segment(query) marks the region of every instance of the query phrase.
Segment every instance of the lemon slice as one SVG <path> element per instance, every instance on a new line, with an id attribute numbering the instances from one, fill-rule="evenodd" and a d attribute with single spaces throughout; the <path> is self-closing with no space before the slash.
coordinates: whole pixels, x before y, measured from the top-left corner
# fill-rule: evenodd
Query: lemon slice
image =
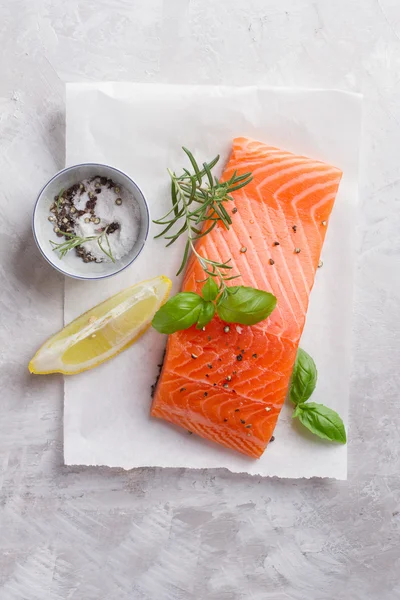
<path id="1" fill-rule="evenodd" d="M 38 351 L 29 364 L 30 372 L 36 374 L 48 374 L 58 372 L 68 375 L 78 373 L 92 368 L 113 357 L 134 343 L 149 327 L 156 312 L 168 297 L 171 287 L 171 281 L 162 275 L 153 279 L 139 283 L 122 291 L 96 306 L 73 321 L 62 330 L 50 338 Z"/>

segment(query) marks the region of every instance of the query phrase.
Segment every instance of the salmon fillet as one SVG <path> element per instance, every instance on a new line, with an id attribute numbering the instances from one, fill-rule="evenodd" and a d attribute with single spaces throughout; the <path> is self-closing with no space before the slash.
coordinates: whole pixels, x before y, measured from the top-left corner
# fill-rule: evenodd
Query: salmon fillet
<path id="1" fill-rule="evenodd" d="M 260 457 L 270 440 L 287 393 L 299 342 L 304 326 L 309 299 L 329 219 L 342 174 L 338 168 L 245 138 L 236 138 L 233 143 L 233 150 L 223 176 L 224 181 L 236 171 L 241 174 L 251 171 L 254 177 L 250 184 L 232 194 L 235 203 L 226 206 L 232 214 L 233 223 L 228 231 L 221 222 L 207 235 L 199 240 L 196 248 L 200 254 L 220 262 L 232 258 L 233 273 L 242 275 L 229 284 L 255 287 L 273 293 L 277 298 L 277 305 L 269 318 L 253 326 L 229 325 L 229 331 L 225 331 L 227 325 L 215 317 L 203 332 L 193 327 L 169 336 L 165 360 L 150 415 L 167 420 L 203 437 L 252 457 Z M 200 293 L 204 274 L 198 261 L 191 257 L 181 289 Z"/>

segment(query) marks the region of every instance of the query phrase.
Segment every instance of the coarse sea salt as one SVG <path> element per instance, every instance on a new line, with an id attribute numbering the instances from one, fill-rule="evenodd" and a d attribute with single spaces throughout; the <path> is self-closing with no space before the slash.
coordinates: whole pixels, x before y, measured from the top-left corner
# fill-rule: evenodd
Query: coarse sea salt
<path id="1" fill-rule="evenodd" d="M 93 216 L 89 211 L 76 219 L 74 228 L 76 235 L 83 237 L 96 236 L 105 228 L 112 223 L 119 223 L 119 228 L 107 236 L 114 259 L 119 260 L 131 250 L 137 239 L 140 226 L 140 208 L 134 196 L 121 186 L 113 187 L 101 186 L 101 192 L 97 194 L 95 190 L 99 188 L 95 181 L 85 180 L 81 182 L 87 190 L 74 198 L 74 204 L 77 210 L 86 210 L 86 203 L 91 199 L 89 193 L 97 197 L 95 209 L 95 215 L 101 222 L 96 224 L 92 221 L 85 222 Z M 81 246 L 99 262 L 111 262 L 110 258 L 102 251 L 97 241 L 93 240 L 85 243 Z M 117 198 L 122 200 L 121 204 L 116 203 Z M 108 248 L 106 242 L 103 242 L 104 247 Z"/>

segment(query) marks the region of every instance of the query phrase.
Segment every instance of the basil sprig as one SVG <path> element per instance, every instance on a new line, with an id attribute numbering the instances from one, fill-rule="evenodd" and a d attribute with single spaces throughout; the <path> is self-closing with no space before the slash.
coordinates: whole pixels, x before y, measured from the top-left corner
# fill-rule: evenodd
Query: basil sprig
<path id="1" fill-rule="evenodd" d="M 186 329 L 196 324 L 197 328 L 201 329 L 207 325 L 217 313 L 221 320 L 230 323 L 236 323 L 246 325 L 253 325 L 267 318 L 276 306 L 276 297 L 270 293 L 250 287 L 241 286 L 225 287 L 221 290 L 218 286 L 213 277 L 209 277 L 202 289 L 202 295 L 192 292 L 181 292 L 171 298 L 158 310 L 153 319 L 152 326 L 161 333 L 170 334 L 180 330 Z"/>
<path id="2" fill-rule="evenodd" d="M 197 323 L 202 311 L 204 301 L 198 294 L 190 292 L 182 292 L 177 294 L 165 303 L 156 313 L 152 322 L 153 327 L 160 333 L 168 334 L 173 333 L 179 330 L 186 329 Z"/>
<path id="3" fill-rule="evenodd" d="M 207 325 L 211 321 L 215 314 L 215 306 L 214 302 L 202 300 L 202 309 L 199 317 L 197 323 L 197 329 L 201 329 Z"/>
<path id="4" fill-rule="evenodd" d="M 322 404 L 318 404 L 313 402 L 309 402 L 301 405 L 297 405 L 293 414 L 293 418 L 297 417 L 304 426 L 319 437 L 344 444 L 346 443 L 346 432 L 343 422 L 338 413 Z"/>
<path id="5" fill-rule="evenodd" d="M 291 401 L 296 405 L 300 404 L 308 400 L 312 394 L 316 386 L 317 380 L 317 371 L 315 363 L 311 356 L 299 347 L 297 354 L 291 381 L 290 396 Z"/>
<path id="6" fill-rule="evenodd" d="M 219 290 L 218 286 L 214 278 L 212 277 L 208 277 L 208 278 L 202 289 L 202 295 L 205 301 L 214 301 L 216 298 L 218 294 Z"/>
<path id="7" fill-rule="evenodd" d="M 273 294 L 257 289 L 251 287 L 239 286 L 234 286 L 225 289 L 217 300 L 217 311 L 220 318 L 229 323 L 236 323 L 246 325 L 253 325 L 263 320 L 268 317 L 276 306 L 277 299 Z"/>
<path id="8" fill-rule="evenodd" d="M 307 402 L 316 387 L 317 379 L 317 370 L 314 360 L 303 350 L 299 348 L 297 355 L 292 377 L 289 394 L 291 401 L 296 405 L 292 417 L 298 418 L 301 423 L 314 434 L 322 438 L 344 444 L 346 443 L 346 433 L 343 421 L 337 412 L 323 405 L 312 402 Z"/>

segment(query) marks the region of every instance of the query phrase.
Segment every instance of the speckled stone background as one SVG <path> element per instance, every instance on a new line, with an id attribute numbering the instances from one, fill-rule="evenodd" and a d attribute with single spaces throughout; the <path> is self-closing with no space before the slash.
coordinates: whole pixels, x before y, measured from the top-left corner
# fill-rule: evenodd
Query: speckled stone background
<path id="1" fill-rule="evenodd" d="M 0 415 L 0 600 L 394 600 L 400 597 L 399 333 L 400 267 L 400 6 L 399 0 L 168 0 L 0 0 L 0 346 L 1 368 Z M 360 213 L 358 221 L 358 255 L 354 309 L 354 341 L 348 482 L 269 480 L 212 472 L 145 470 L 126 472 L 89 469 L 70 470 L 62 467 L 62 385 L 59 377 L 31 378 L 25 369 L 33 350 L 62 323 L 63 280 L 37 255 L 30 229 L 32 205 L 38 188 L 64 163 L 64 84 L 68 80 L 122 80 L 191 83 L 263 84 L 339 88 L 365 93 Z"/>

